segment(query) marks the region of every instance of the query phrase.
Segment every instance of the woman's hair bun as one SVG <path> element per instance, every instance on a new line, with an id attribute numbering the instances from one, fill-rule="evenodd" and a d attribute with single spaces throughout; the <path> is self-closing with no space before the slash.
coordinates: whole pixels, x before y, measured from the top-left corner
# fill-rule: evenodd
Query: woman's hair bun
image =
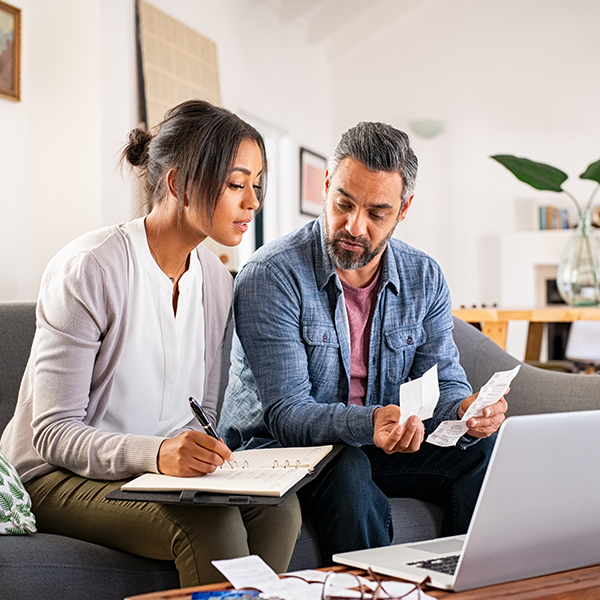
<path id="1" fill-rule="evenodd" d="M 123 155 L 132 166 L 144 167 L 148 161 L 148 148 L 153 136 L 148 132 L 140 128 L 136 128 L 129 133 L 129 140 L 123 152 Z"/>

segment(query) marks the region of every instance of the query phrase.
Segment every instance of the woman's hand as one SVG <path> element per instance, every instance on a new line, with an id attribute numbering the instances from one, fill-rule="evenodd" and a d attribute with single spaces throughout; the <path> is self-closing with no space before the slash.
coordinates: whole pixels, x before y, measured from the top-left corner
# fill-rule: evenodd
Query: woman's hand
<path id="1" fill-rule="evenodd" d="M 232 460 L 232 452 L 223 442 L 197 430 L 189 430 L 175 437 L 164 440 L 159 449 L 157 464 L 159 472 L 168 475 L 187 477 L 192 476 L 198 476 L 213 472 L 227 460 Z"/>

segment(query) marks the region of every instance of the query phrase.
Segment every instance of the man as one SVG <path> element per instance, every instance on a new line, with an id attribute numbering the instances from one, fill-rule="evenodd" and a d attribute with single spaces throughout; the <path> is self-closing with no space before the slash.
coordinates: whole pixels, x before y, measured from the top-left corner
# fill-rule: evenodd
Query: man
<path id="1" fill-rule="evenodd" d="M 229 383 L 218 430 L 231 448 L 277 443 L 283 446 L 343 444 L 343 450 L 314 482 L 301 489 L 300 500 L 317 512 L 324 561 L 329 561 L 332 553 L 390 544 L 393 535 L 388 497 L 415 497 L 445 506 L 443 536 L 466 532 L 493 445 L 494 434 L 503 420 L 507 405 L 503 398 L 467 423 L 469 430 L 454 447 L 441 448 L 423 441 L 443 420 L 460 419 L 476 397 L 468 384 L 451 334 L 453 325 L 449 290 L 438 264 L 427 255 L 391 237 L 397 224 L 404 220 L 412 202 L 418 163 L 405 133 L 383 123 L 361 123 L 344 134 L 325 173 L 323 216 L 294 232 L 261 248 L 242 269 L 235 282 L 234 307 L 236 330 Z M 437 363 L 440 398 L 433 417 L 425 422 L 414 416 L 400 426 L 399 389 L 402 382 L 419 377 Z"/>

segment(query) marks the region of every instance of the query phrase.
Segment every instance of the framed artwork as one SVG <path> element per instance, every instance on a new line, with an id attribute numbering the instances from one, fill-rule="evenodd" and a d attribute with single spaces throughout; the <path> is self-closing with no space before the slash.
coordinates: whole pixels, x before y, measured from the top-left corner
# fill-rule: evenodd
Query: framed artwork
<path id="1" fill-rule="evenodd" d="M 0 1 L 0 97 L 6 98 L 17 101 L 20 101 L 20 22 L 21 10 L 6 3 Z"/>
<path id="2" fill-rule="evenodd" d="M 136 0 L 136 10 L 140 89 L 141 93 L 142 119 L 149 128 L 160 122 L 168 109 L 188 99 L 202 98 L 217 106 L 221 105 L 219 77 L 216 43 L 212 41 L 143 0 Z"/>
<path id="3" fill-rule="evenodd" d="M 323 187 L 324 179 L 327 163 L 326 158 L 311 151 L 305 148 L 300 148 L 300 213 L 316 217 L 321 214 L 323 205 Z"/>

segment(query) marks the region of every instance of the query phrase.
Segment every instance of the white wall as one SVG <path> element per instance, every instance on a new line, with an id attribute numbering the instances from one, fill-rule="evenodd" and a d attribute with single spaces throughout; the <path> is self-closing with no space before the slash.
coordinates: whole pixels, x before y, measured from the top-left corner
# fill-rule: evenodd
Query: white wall
<path id="1" fill-rule="evenodd" d="M 0 128 L 3 137 L 0 146 L 1 182 L 0 207 L 3 217 L 0 223 L 0 252 L 3 258 L 0 273 L 0 300 L 35 298 L 40 275 L 50 256 L 71 238 L 99 225 L 101 210 L 100 142 L 100 47 L 99 6 L 98 1 L 78 2 L 71 0 L 56 0 L 51 3 L 33 0 L 16 3 L 22 10 L 22 101 L 17 103 L 0 101 Z"/>
<path id="2" fill-rule="evenodd" d="M 136 214 L 135 184 L 117 170 L 118 155 L 129 131 L 138 124 L 138 96 L 135 53 L 134 0 L 12 0 L 23 11 L 22 102 L 16 103 L 0 100 L 0 257 L 0 300 L 35 299 L 42 271 L 53 254 L 72 238 L 100 226 L 125 220 Z M 309 46 L 300 27 L 281 25 L 272 7 L 243 0 L 216 2 L 209 0 L 150 0 L 158 8 L 217 42 L 223 105 L 278 133 L 277 144 L 281 151 L 280 168 L 287 176 L 279 178 L 278 188 L 270 193 L 279 202 L 270 237 L 289 231 L 304 222 L 298 213 L 297 182 L 298 145 L 305 145 L 320 153 L 330 152 L 329 76 L 324 45 Z"/>
<path id="3" fill-rule="evenodd" d="M 27 161 L 27 139 L 29 134 L 28 111 L 29 78 L 25 72 L 21 75 L 21 94 L 24 99 L 21 103 L 0 99 L 0 286 L 3 296 L 13 298 L 22 297 L 27 286 L 27 276 L 19 276 L 22 270 L 28 271 L 30 258 L 29 247 L 29 237 L 18 225 L 28 220 L 28 208 L 26 203 L 27 191 L 26 165 Z M 22 36 L 28 35 L 31 29 L 28 18 L 22 20 Z M 28 7 L 27 0 L 16 0 L 11 3 L 21 9 Z M 22 48 L 22 62 L 28 61 L 29 53 L 29 46 Z"/>
<path id="4" fill-rule="evenodd" d="M 447 129 L 438 138 L 424 139 L 411 135 L 421 165 L 416 197 L 407 218 L 398 228 L 396 235 L 432 254 L 441 264 L 449 281 L 455 305 L 501 302 L 499 235 L 523 229 L 523 221 L 518 222 L 522 205 L 530 199 L 571 208 L 569 200 L 553 193 L 535 192 L 489 158 L 490 154 L 514 154 L 553 164 L 576 178 L 589 163 L 600 158 L 600 81 L 597 76 L 597 58 L 600 53 L 600 3 L 595 0 L 430 0 L 362 45 L 336 59 L 332 65 L 333 138 L 359 120 L 383 120 L 410 132 L 409 121 L 420 118 L 443 118 Z M 592 190 L 591 182 L 569 181 L 570 188 L 583 196 Z"/>

